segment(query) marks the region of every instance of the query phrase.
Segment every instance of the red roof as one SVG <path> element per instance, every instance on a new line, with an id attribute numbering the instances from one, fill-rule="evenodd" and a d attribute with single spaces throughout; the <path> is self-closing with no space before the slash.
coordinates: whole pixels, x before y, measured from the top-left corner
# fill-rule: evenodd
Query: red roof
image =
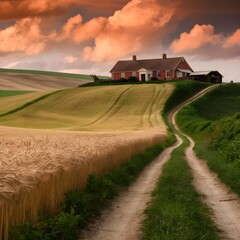
<path id="1" fill-rule="evenodd" d="M 149 70 L 165 70 L 176 69 L 181 60 L 185 58 L 182 57 L 179 57 L 175 58 L 169 58 L 163 59 L 164 58 L 157 59 L 134 60 L 130 60 L 118 61 L 115 65 L 110 72 L 126 72 L 131 71 L 129 72 L 137 71 L 143 68 Z"/>

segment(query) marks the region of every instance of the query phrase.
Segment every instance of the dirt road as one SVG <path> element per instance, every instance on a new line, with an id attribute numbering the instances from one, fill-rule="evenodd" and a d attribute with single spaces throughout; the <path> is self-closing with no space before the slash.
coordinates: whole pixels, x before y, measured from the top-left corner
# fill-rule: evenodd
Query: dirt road
<path id="1" fill-rule="evenodd" d="M 86 231 L 84 234 L 83 239 L 88 240 L 134 240 L 141 239 L 140 227 L 144 217 L 143 213 L 149 201 L 151 201 L 151 193 L 154 189 L 157 181 L 161 174 L 164 164 L 169 160 L 172 151 L 181 145 L 182 139 L 177 135 L 181 133 L 175 121 L 175 116 L 180 109 L 203 95 L 216 86 L 212 86 L 202 91 L 172 111 L 168 118 L 169 122 L 176 131 L 177 143 L 173 146 L 165 150 L 157 159 L 153 161 L 151 165 L 147 167 L 134 184 L 130 187 L 128 191 L 123 192 L 111 205 L 107 210 L 105 210 L 101 218 L 94 222 L 90 227 L 90 231 Z M 212 214 L 212 218 L 219 230 L 222 239 L 227 239 L 240 240 L 240 209 L 239 198 L 231 192 L 229 188 L 222 183 L 214 173 L 210 171 L 205 161 L 198 159 L 193 149 L 194 143 L 190 137 L 185 135 L 190 140 L 190 145 L 186 149 L 185 154 L 194 178 L 194 184 L 197 190 L 201 194 L 202 199 L 209 208 Z"/>
<path id="2" fill-rule="evenodd" d="M 144 217 L 143 213 L 151 199 L 151 194 L 155 187 L 158 180 L 160 176 L 164 165 L 170 158 L 171 153 L 173 150 L 181 145 L 182 141 L 179 137 L 176 142 L 173 146 L 166 149 L 148 166 L 145 169 L 134 184 L 129 187 L 128 191 L 121 192 L 120 196 L 113 201 L 110 207 L 103 212 L 102 217 L 95 222 L 90 227 L 90 231 L 86 231 L 84 235 L 83 234 L 83 239 L 88 240 L 137 240 L 141 238 L 141 233 L 139 230 Z"/>
<path id="3" fill-rule="evenodd" d="M 216 225 L 219 230 L 221 238 L 224 239 L 240 240 L 240 199 L 236 194 L 232 193 L 230 189 L 220 181 L 216 174 L 211 171 L 204 160 L 199 159 L 193 149 L 195 145 L 194 141 L 187 135 L 183 134 L 189 139 L 190 145 L 186 148 L 185 152 L 185 156 L 188 163 L 192 171 L 194 182 L 195 187 L 202 197 L 202 201 L 208 206 L 212 214 L 212 218 Z M 179 110 L 193 101 L 197 99 L 206 93 L 214 88 L 214 86 L 204 90 L 174 110 L 170 116 L 169 119 L 172 125 L 178 133 L 181 133 L 175 121 L 175 117 Z"/>

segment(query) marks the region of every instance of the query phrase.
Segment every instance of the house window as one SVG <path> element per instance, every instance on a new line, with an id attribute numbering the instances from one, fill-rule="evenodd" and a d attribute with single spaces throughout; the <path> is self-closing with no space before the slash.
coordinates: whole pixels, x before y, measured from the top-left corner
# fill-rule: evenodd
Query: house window
<path id="1" fill-rule="evenodd" d="M 157 71 L 157 77 L 160 78 L 161 76 L 161 71 Z"/>
<path id="2" fill-rule="evenodd" d="M 125 78 L 125 73 L 123 73 L 125 72 L 121 73 L 121 78 Z"/>
<path id="3" fill-rule="evenodd" d="M 170 77 L 170 70 L 166 70 L 166 77 Z"/>
<path id="4" fill-rule="evenodd" d="M 132 74 L 133 77 L 136 77 L 137 75 L 136 71 L 135 73 L 134 71 Z"/>

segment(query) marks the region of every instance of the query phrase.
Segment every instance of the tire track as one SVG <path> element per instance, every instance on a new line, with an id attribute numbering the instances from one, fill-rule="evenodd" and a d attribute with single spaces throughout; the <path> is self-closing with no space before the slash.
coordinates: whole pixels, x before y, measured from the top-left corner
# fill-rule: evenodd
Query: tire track
<path id="1" fill-rule="evenodd" d="M 177 136 L 177 142 L 172 146 L 164 150 L 153 162 L 148 165 L 140 175 L 136 181 L 136 182 L 131 185 L 128 190 L 123 191 L 111 204 L 103 213 L 100 219 L 92 223 L 89 231 L 86 231 L 80 239 L 89 240 L 139 240 L 141 237 L 141 232 L 140 230 L 142 222 L 144 219 L 144 211 L 152 198 L 152 191 L 154 190 L 158 180 L 161 175 L 163 167 L 170 158 L 172 151 L 177 148 L 182 144 L 182 140 Z"/>
<path id="2" fill-rule="evenodd" d="M 142 117 L 141 123 L 141 127 L 143 128 L 147 128 L 149 125 L 152 126 L 151 124 L 150 117 L 152 113 L 152 109 L 156 100 L 158 95 L 158 91 L 159 85 L 155 85 L 154 88 L 154 93 L 152 99 L 151 98 L 150 102 L 146 103 L 146 108 Z"/>
<path id="3" fill-rule="evenodd" d="M 202 201 L 211 209 L 212 219 L 215 223 L 220 232 L 220 237 L 223 239 L 240 240 L 240 200 L 238 196 L 231 191 L 229 187 L 222 183 L 216 174 L 209 169 L 205 161 L 198 158 L 194 150 L 193 149 L 195 145 L 194 141 L 187 135 L 182 133 L 176 123 L 175 118 L 178 112 L 185 106 L 196 100 L 217 86 L 213 86 L 208 88 L 204 90 L 176 108 L 168 117 L 169 121 L 173 127 L 178 133 L 183 135 L 188 138 L 190 144 L 185 150 L 185 157 L 191 169 L 193 176 L 193 182 L 195 187 L 202 197 Z"/>
<path id="4" fill-rule="evenodd" d="M 99 117 L 93 121 L 87 124 L 75 126 L 76 127 L 87 127 L 101 122 L 101 120 L 105 119 L 105 118 L 115 107 L 120 100 L 131 88 L 135 87 L 136 86 L 131 86 L 129 87 L 122 92 L 121 92 L 112 105 L 108 108 L 106 112 L 104 113 Z"/>

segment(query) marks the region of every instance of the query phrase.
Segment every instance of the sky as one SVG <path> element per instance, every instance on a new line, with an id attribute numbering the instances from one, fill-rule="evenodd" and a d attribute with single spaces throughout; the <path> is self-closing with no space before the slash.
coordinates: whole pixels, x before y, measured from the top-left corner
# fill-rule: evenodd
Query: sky
<path id="1" fill-rule="evenodd" d="M 0 68 L 29 69 L 67 72 L 88 74 L 107 75 L 117 60 L 131 59 L 136 54 L 138 59 L 161 58 L 164 52 L 169 57 L 184 57 L 195 71 L 208 70 L 217 70 L 224 75 L 224 81 L 240 81 L 240 0 L 234 0 L 111 0 L 0 0 Z"/>

